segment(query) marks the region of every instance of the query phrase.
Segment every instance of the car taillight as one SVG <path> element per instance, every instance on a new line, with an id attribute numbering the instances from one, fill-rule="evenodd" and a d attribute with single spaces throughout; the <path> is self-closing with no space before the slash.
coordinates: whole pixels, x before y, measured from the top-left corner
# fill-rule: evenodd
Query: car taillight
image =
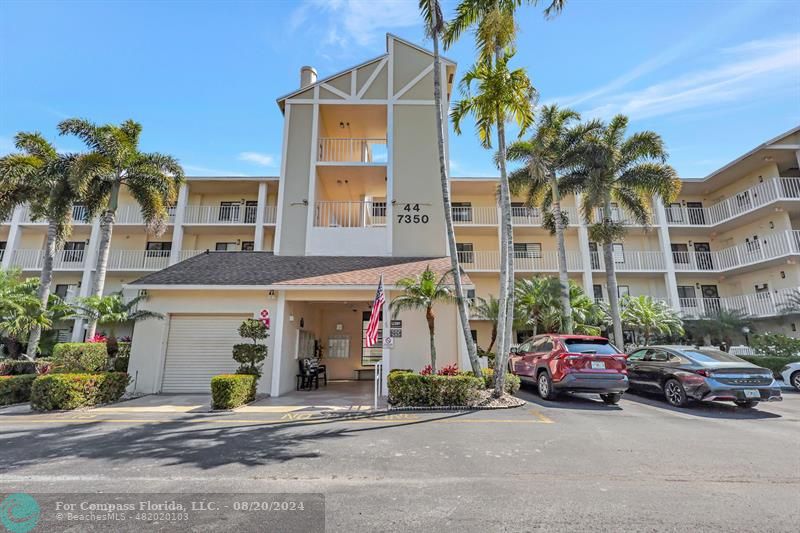
<path id="1" fill-rule="evenodd" d="M 711 371 L 706 369 L 698 369 L 700 370 L 695 370 L 694 373 L 698 374 L 705 377 L 711 377 L 712 375 Z"/>

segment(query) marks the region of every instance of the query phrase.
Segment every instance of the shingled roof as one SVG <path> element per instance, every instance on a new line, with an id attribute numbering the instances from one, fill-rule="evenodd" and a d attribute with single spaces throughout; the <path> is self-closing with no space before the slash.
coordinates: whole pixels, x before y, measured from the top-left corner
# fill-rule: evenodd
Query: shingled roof
<path id="1" fill-rule="evenodd" d="M 428 266 L 440 276 L 450 270 L 450 258 L 394 257 L 306 256 L 276 256 L 269 252 L 244 251 L 228 252 L 208 251 L 154 273 L 144 276 L 130 284 L 134 286 L 200 285 L 219 286 L 318 286 L 322 285 L 351 286 L 375 285 L 382 273 L 385 285 L 395 285 L 399 279 L 416 276 Z M 470 280 L 464 274 L 464 284 L 471 284 Z"/>

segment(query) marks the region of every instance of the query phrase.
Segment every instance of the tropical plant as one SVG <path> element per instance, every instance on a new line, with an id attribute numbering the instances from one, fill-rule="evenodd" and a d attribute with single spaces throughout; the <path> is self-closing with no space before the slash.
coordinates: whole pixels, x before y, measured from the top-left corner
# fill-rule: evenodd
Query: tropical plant
<path id="1" fill-rule="evenodd" d="M 37 291 L 37 296 L 43 313 L 47 308 L 53 276 L 53 261 L 57 249 L 71 233 L 72 207 L 79 197 L 70 183 L 70 169 L 76 155 L 62 155 L 39 133 L 20 132 L 15 137 L 15 146 L 20 152 L 0 157 L 0 221 L 8 216 L 17 206 L 28 203 L 32 220 L 44 219 L 48 224 L 43 258 Z M 43 324 L 35 322 L 29 323 L 31 327 L 26 352 L 31 357 L 36 357 Z"/>
<path id="2" fill-rule="evenodd" d="M 397 282 L 397 286 L 403 290 L 402 294 L 394 298 L 390 305 L 393 317 L 397 317 L 400 312 L 406 310 L 424 310 L 429 330 L 431 367 L 434 372 L 436 368 L 435 325 L 435 316 L 433 308 L 436 303 L 448 303 L 457 301 L 448 281 L 451 273 L 446 273 L 438 279 L 436 275 L 428 266 L 421 274 L 415 277 L 402 279 Z"/>
<path id="3" fill-rule="evenodd" d="M 472 308 L 473 316 L 477 319 L 490 321 L 492 326 L 489 345 L 484 352 L 491 353 L 497 338 L 499 313 L 499 300 L 492 294 L 487 298 L 477 297 Z M 524 326 L 524 321 L 519 319 L 515 313 L 514 326 L 517 330 L 519 327 Z"/>
<path id="4" fill-rule="evenodd" d="M 674 200 L 679 193 L 681 184 L 675 169 L 666 163 L 667 153 L 662 138 L 653 131 L 638 132 L 625 139 L 629 118 L 618 114 L 610 122 L 590 135 L 584 144 L 580 165 L 561 179 L 562 192 L 582 193 L 581 207 L 582 215 L 590 224 L 596 209 L 601 213 L 601 220 L 589 227 L 590 239 L 602 244 L 607 279 L 610 313 L 612 319 L 615 342 L 620 343 L 623 339 L 616 274 L 612 245 L 626 234 L 626 227 L 614 218 L 613 207 L 615 203 L 626 211 L 639 225 L 650 225 L 652 204 L 656 196 L 662 201 L 668 203 Z"/>
<path id="5" fill-rule="evenodd" d="M 100 233 L 95 270 L 90 296 L 101 297 L 103 293 L 112 234 L 121 188 L 126 187 L 140 207 L 149 231 L 157 235 L 164 233 L 169 208 L 177 199 L 179 188 L 184 180 L 184 171 L 175 158 L 165 154 L 140 152 L 138 147 L 142 128 L 140 124 L 130 119 L 119 125 L 109 124 L 98 126 L 84 119 L 68 119 L 60 123 L 58 127 L 61 134 L 72 134 L 81 139 L 91 151 L 77 157 L 71 173 L 73 187 L 85 200 L 86 208 L 90 218 L 100 213 Z M 94 336 L 97 322 L 90 321 L 87 326 L 87 336 Z"/>
<path id="6" fill-rule="evenodd" d="M 233 345 L 233 359 L 240 364 L 236 374 L 250 374 L 260 378 L 263 362 L 268 354 L 267 346 L 257 342 L 263 340 L 269 337 L 268 331 L 266 325 L 260 321 L 255 319 L 247 319 L 239 326 L 238 331 L 240 337 L 250 339 L 252 343 L 241 343 Z"/>
<path id="7" fill-rule="evenodd" d="M 106 342 L 109 356 L 114 357 L 117 352 L 117 338 L 115 332 L 117 327 L 121 324 L 150 319 L 163 319 L 164 315 L 156 312 L 138 309 L 139 304 L 147 298 L 143 294 L 126 301 L 121 291 L 104 296 L 90 296 L 77 299 L 74 305 L 74 316 L 89 322 L 107 326 L 108 333 Z"/>
<path id="8" fill-rule="evenodd" d="M 636 297 L 626 296 L 621 299 L 621 319 L 624 326 L 634 331 L 641 340 L 643 345 L 649 345 L 651 339 L 655 336 L 661 335 L 671 336 L 675 335 L 682 336 L 684 332 L 682 321 L 678 313 L 673 310 L 666 302 L 659 300 L 654 300 L 651 296 L 641 295 Z"/>
<path id="9" fill-rule="evenodd" d="M 687 332 L 694 338 L 702 338 L 704 345 L 711 345 L 713 341 L 725 341 L 730 345 L 732 336 L 741 332 L 743 327 L 747 327 L 752 329 L 752 322 L 747 314 L 738 310 L 733 310 L 719 309 L 709 315 L 709 316 L 691 320 L 687 320 L 684 325 Z"/>
<path id="10" fill-rule="evenodd" d="M 34 329 L 45 330 L 50 329 L 54 321 L 64 318 L 69 315 L 70 309 L 56 295 L 49 295 L 48 306 L 43 306 L 38 297 L 39 280 L 32 278 L 23 278 L 19 270 L 0 271 L 0 333 L 3 337 L 6 350 L 12 358 L 17 358 L 21 353 L 23 344 L 28 338 Z M 34 358 L 29 353 L 29 359 Z"/>
<path id="11" fill-rule="evenodd" d="M 560 282 L 557 278 L 537 276 L 532 278 L 518 280 L 515 288 L 516 292 L 517 313 L 521 321 L 532 330 L 534 335 L 542 331 L 554 333 L 566 333 L 566 322 L 560 300 Z M 568 292 L 570 300 L 571 322 L 573 329 L 576 333 L 597 335 L 608 318 L 604 309 L 585 294 L 582 288 L 570 279 Z"/>
<path id="12" fill-rule="evenodd" d="M 796 314 L 800 313 L 800 290 L 794 289 L 788 295 L 785 302 L 779 305 L 781 312 L 789 314 Z"/>
<path id="13" fill-rule="evenodd" d="M 476 376 L 480 376 L 481 368 L 475 343 L 470 332 L 470 326 L 466 299 L 463 297 L 464 293 L 452 217 L 449 180 L 448 181 L 444 136 L 444 119 L 441 84 L 441 65 L 439 47 L 441 36 L 446 24 L 439 0 L 419 0 L 419 6 L 425 25 L 426 34 L 431 38 L 433 45 L 434 110 L 436 129 L 440 180 L 445 218 L 446 232 L 452 272 L 460 323 L 465 341 L 470 362 L 473 372 Z"/>
<path id="14" fill-rule="evenodd" d="M 530 140 L 520 140 L 513 143 L 508 147 L 507 160 L 522 162 L 524 166 L 509 173 L 509 183 L 513 195 L 525 194 L 527 207 L 541 207 L 542 212 L 546 213 L 545 221 L 556 238 L 559 274 L 561 315 L 568 318 L 564 326 L 565 333 L 572 333 L 569 287 L 564 229 L 568 222 L 562 213 L 559 180 L 562 175 L 572 170 L 579 162 L 583 154 L 581 148 L 586 137 L 600 127 L 601 123 L 596 120 L 581 124 L 573 124 L 581 118 L 576 111 L 569 109 L 561 109 L 554 105 L 541 107 L 534 134 Z"/>
<path id="15" fill-rule="evenodd" d="M 505 366 L 510 346 L 513 326 L 514 306 L 513 238 L 510 195 L 506 165 L 505 124 L 513 118 L 520 127 L 519 135 L 523 134 L 534 118 L 531 105 L 535 92 L 524 70 L 509 71 L 508 62 L 513 55 L 517 27 L 514 17 L 516 8 L 523 4 L 522 0 L 460 0 L 455 17 L 447 27 L 443 39 L 446 47 L 451 46 L 465 30 L 474 27 L 478 56 L 476 64 L 465 76 L 460 85 L 465 98 L 458 102 L 451 113 L 456 133 L 460 134 L 460 121 L 467 115 L 473 115 L 482 145 L 491 149 L 491 130 L 496 127 L 500 180 L 499 195 L 501 215 L 500 248 L 500 307 L 498 356 L 495 360 L 495 396 L 501 396 L 504 390 Z M 566 0 L 553 0 L 545 12 L 546 17 L 560 12 Z M 473 97 L 468 89 L 475 82 L 479 91 Z M 539 0 L 528 0 L 528 4 L 536 4 Z"/>

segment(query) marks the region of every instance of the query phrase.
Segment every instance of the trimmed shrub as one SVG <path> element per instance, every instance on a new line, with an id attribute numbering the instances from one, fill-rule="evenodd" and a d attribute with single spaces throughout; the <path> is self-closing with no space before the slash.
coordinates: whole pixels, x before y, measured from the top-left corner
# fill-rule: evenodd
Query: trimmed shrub
<path id="1" fill-rule="evenodd" d="M 792 362 L 800 361 L 800 356 L 790 357 L 780 357 L 758 356 L 738 356 L 738 357 L 761 367 L 770 369 L 776 378 L 781 378 L 780 371 L 783 367 Z"/>
<path id="2" fill-rule="evenodd" d="M 389 398 L 389 403 L 395 406 L 411 407 L 416 406 L 467 406 L 478 397 L 478 392 L 484 388 L 482 380 L 473 376 L 463 375 L 446 376 L 438 375 L 424 375 L 405 372 L 390 373 L 388 378 Z"/>
<path id="3" fill-rule="evenodd" d="M 256 391 L 257 376 L 253 374 L 225 374 L 215 376 L 211 379 L 212 405 L 213 409 L 232 409 L 253 401 L 255 399 Z"/>
<path id="4" fill-rule="evenodd" d="M 512 395 L 516 393 L 520 388 L 521 382 L 519 377 L 508 372 L 506 373 L 505 390 L 506 393 Z M 485 386 L 488 390 L 494 388 L 494 368 L 485 368 L 487 369 L 482 369 Z"/>
<path id="5" fill-rule="evenodd" d="M 794 358 L 794 360 L 800 360 L 800 339 L 796 339 L 785 335 L 772 333 L 767 333 L 763 334 L 757 334 L 753 336 L 750 344 L 757 355 L 762 356 L 785 358 Z"/>
<path id="6" fill-rule="evenodd" d="M 129 381 L 129 376 L 124 373 L 109 372 L 107 373 L 79 374 L 55 373 L 37 377 L 32 386 L 31 393 L 31 407 L 35 410 L 45 411 L 54 410 L 67 410 L 114 402 L 120 399 L 124 393 Z"/>
<path id="7" fill-rule="evenodd" d="M 4 360 L 0 362 L 0 376 L 11 376 L 33 374 L 46 374 L 51 370 L 52 364 L 50 360 L 46 359 L 36 359 L 35 361 L 23 360 Z"/>
<path id="8" fill-rule="evenodd" d="M 81 373 L 86 372 L 91 373 L 105 371 L 108 367 L 108 357 L 106 343 L 61 343 L 54 346 L 52 359 L 56 372 L 75 373 Z"/>
<path id="9" fill-rule="evenodd" d="M 36 374 L 26 374 L 24 375 L 0 376 L 0 405 L 8 405 L 30 401 L 32 383 L 37 378 Z"/>
<path id="10" fill-rule="evenodd" d="M 400 372 L 410 373 L 414 373 L 412 369 L 391 369 L 390 371 L 389 369 L 389 374 Z"/>
<path id="11" fill-rule="evenodd" d="M 261 321 L 254 319 L 246 319 L 238 328 L 239 335 L 243 338 L 251 339 L 252 343 L 235 344 L 233 347 L 233 359 L 241 365 L 237 370 L 237 374 L 249 374 L 261 377 L 261 369 L 268 354 L 266 345 L 260 345 L 257 341 L 266 339 L 269 335 L 266 327 Z"/>

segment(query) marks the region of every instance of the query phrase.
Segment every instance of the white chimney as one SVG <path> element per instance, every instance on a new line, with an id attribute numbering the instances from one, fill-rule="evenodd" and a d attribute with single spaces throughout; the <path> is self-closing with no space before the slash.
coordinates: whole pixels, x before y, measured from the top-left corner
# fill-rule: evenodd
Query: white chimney
<path id="1" fill-rule="evenodd" d="M 301 88 L 304 88 L 317 82 L 317 71 L 313 67 L 309 66 L 302 66 L 300 72 Z"/>

